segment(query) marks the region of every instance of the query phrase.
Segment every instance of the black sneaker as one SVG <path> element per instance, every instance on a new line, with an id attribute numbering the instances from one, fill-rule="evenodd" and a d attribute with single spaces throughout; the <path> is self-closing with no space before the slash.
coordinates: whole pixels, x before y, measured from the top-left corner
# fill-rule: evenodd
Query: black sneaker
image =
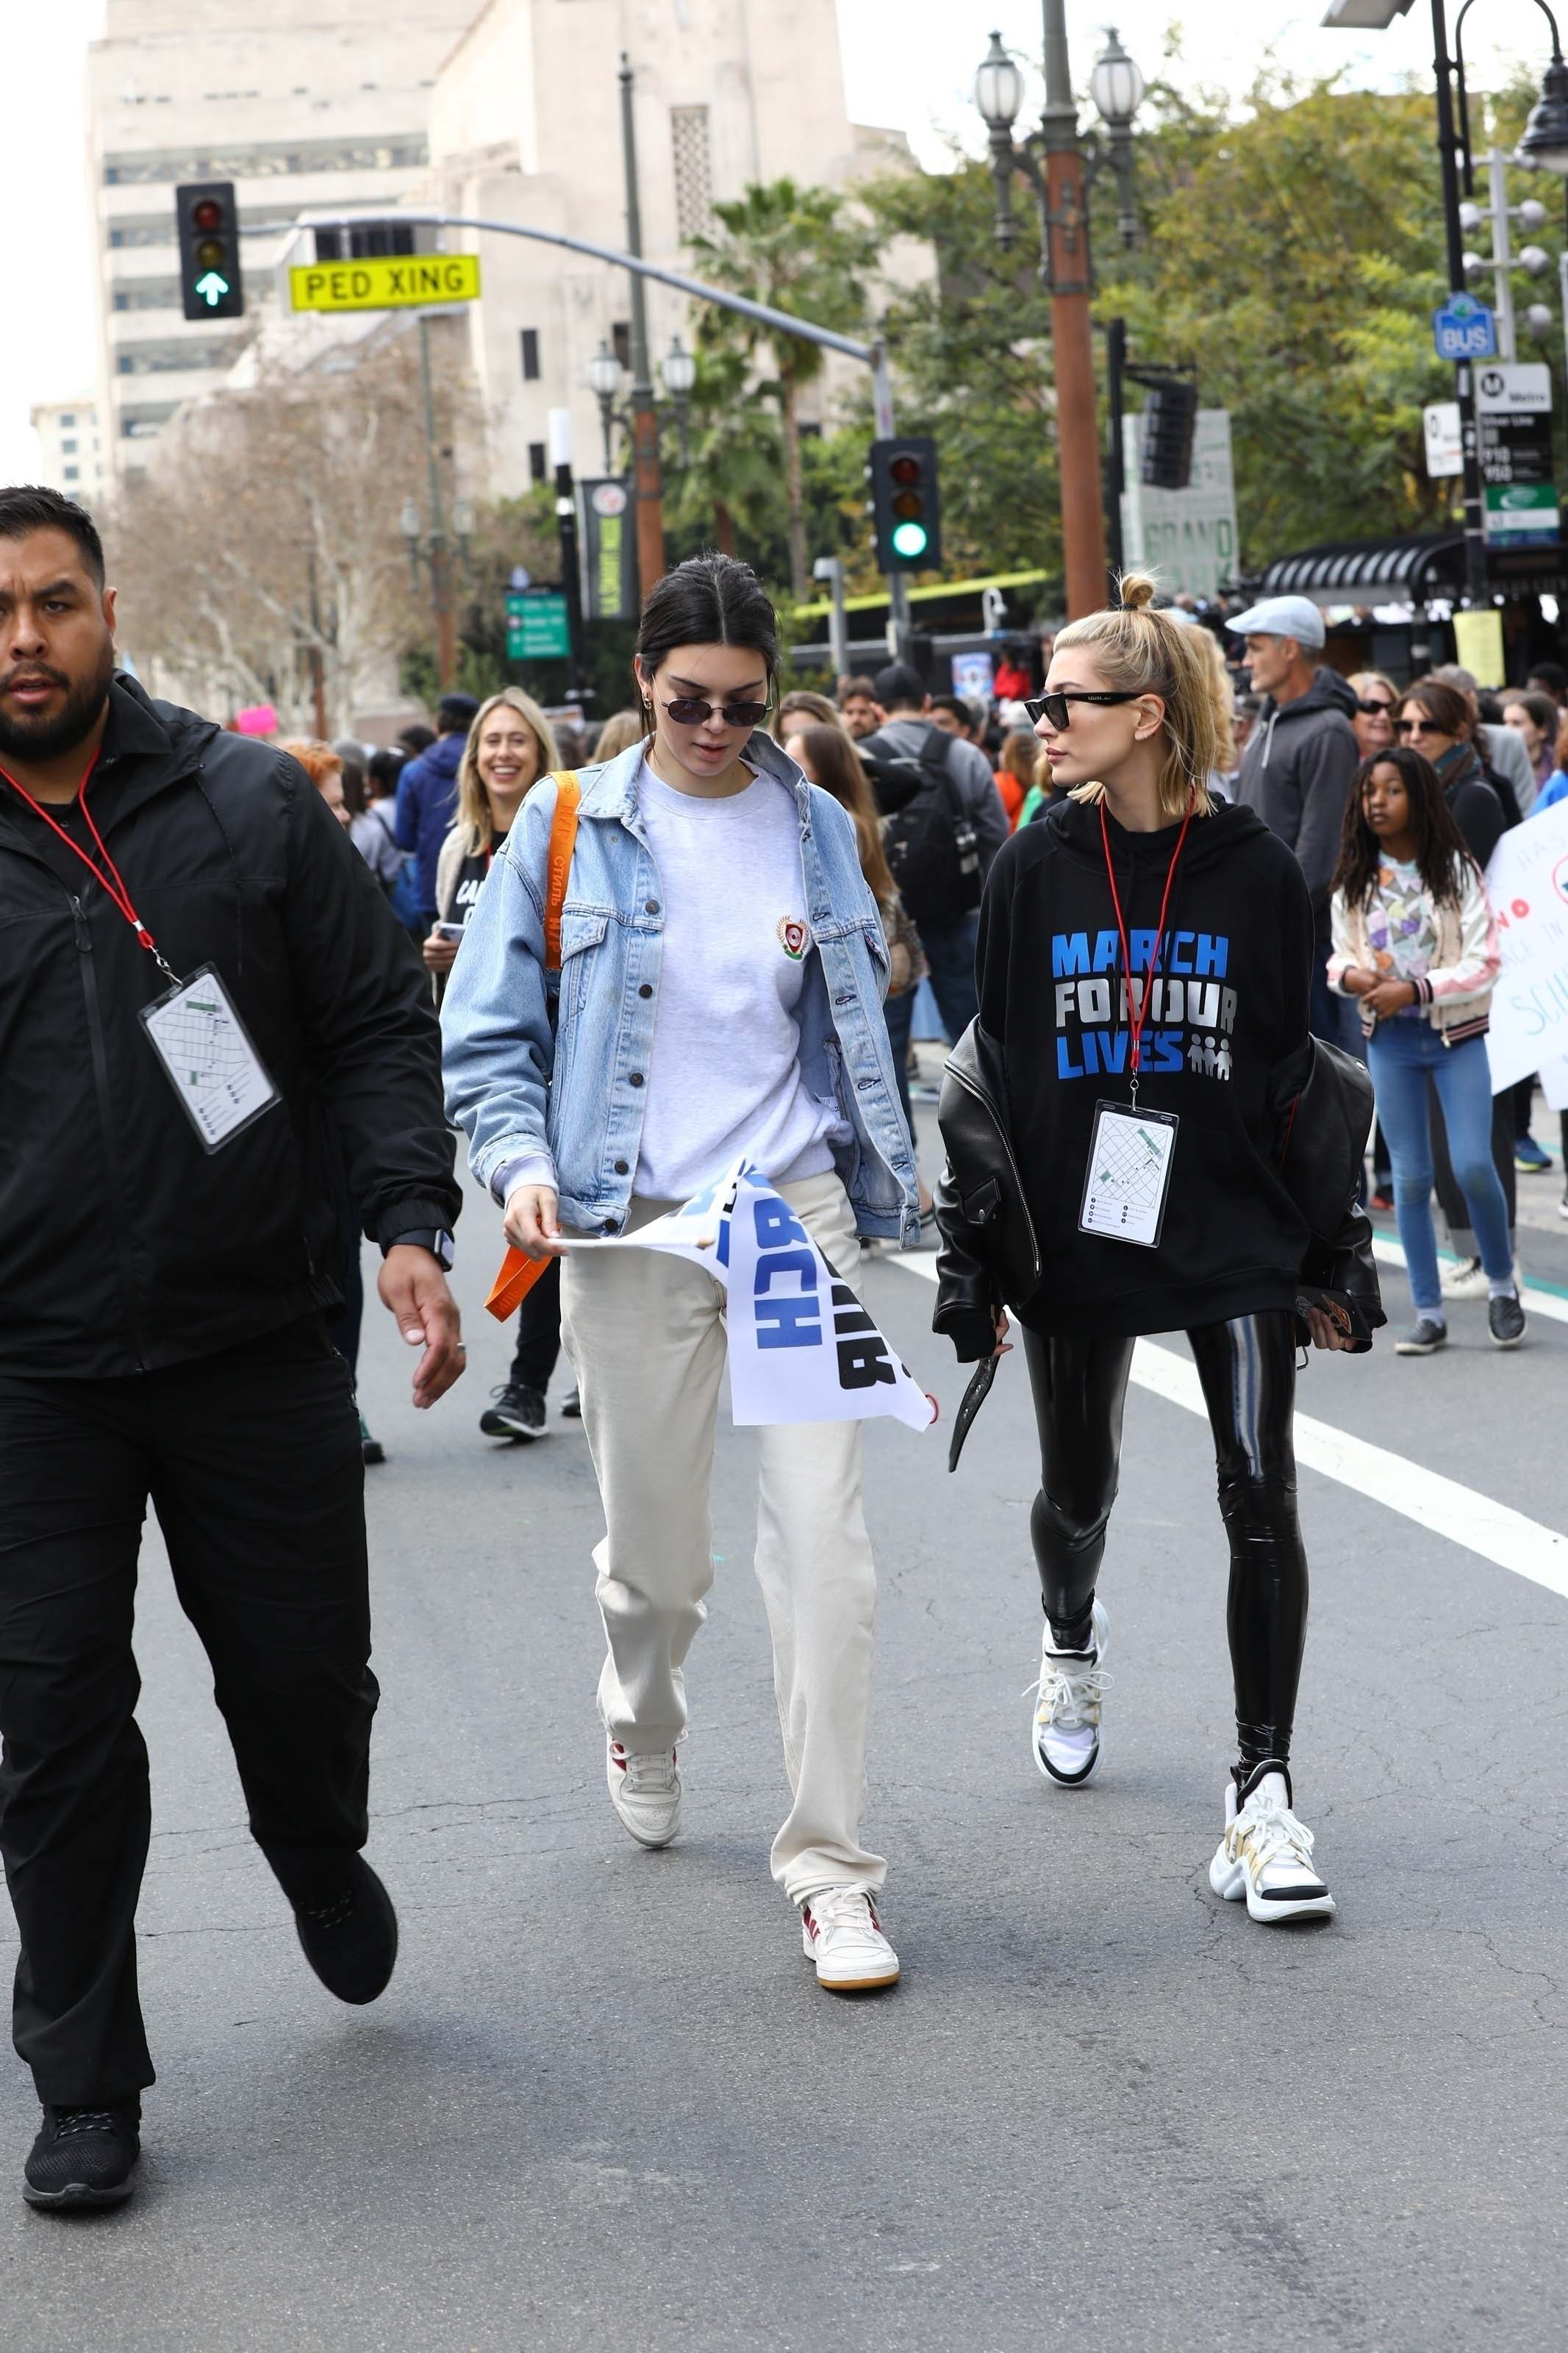
<path id="1" fill-rule="evenodd" d="M 581 1419 L 582 1409 L 579 1389 L 574 1386 L 563 1398 L 560 1409 L 563 1418 L 573 1419 Z"/>
<path id="2" fill-rule="evenodd" d="M 546 1426 L 545 1399 L 541 1392 L 510 1381 L 491 1393 L 494 1402 L 482 1412 L 479 1425 L 483 1435 L 530 1441 L 544 1433 Z"/>
<path id="3" fill-rule="evenodd" d="M 1505 1348 L 1516 1347 L 1523 1337 L 1526 1323 L 1525 1314 L 1516 1293 L 1491 1297 L 1489 1303 L 1489 1328 L 1493 1345 Z"/>
<path id="4" fill-rule="evenodd" d="M 80 2105 L 44 2105 L 43 2124 L 25 2165 L 23 2194 L 27 2203 L 38 2208 L 90 2209 L 119 2205 L 132 2194 L 132 2175 L 140 2158 L 140 2102 L 135 2098 L 98 2108 Z"/>
<path id="5" fill-rule="evenodd" d="M 1395 1353 L 1405 1356 L 1425 1356 L 1432 1354 L 1446 1344 L 1448 1336 L 1446 1324 L 1424 1314 L 1395 1343 Z"/>
<path id="6" fill-rule="evenodd" d="M 393 1975 L 398 1947 L 397 1919 L 390 1897 L 375 1873 L 356 1854 L 350 1859 L 348 1883 L 342 1897 L 330 1905 L 295 1912 L 296 1926 L 305 1956 L 321 1981 L 342 2001 L 362 2007 L 378 1999 Z"/>
<path id="7" fill-rule="evenodd" d="M 384 1447 L 369 1430 L 363 1413 L 359 1418 L 360 1436 L 363 1460 L 365 1464 L 371 1466 L 382 1464 L 385 1460 Z"/>

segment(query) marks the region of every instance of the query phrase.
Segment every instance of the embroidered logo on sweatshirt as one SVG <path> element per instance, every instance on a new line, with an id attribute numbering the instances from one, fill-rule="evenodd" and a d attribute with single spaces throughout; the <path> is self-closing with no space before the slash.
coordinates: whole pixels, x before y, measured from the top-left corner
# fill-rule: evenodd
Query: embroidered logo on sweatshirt
<path id="1" fill-rule="evenodd" d="M 800 961 L 811 941 L 809 927 L 802 922 L 787 917 L 780 917 L 777 926 L 777 935 L 786 955 L 794 961 Z"/>

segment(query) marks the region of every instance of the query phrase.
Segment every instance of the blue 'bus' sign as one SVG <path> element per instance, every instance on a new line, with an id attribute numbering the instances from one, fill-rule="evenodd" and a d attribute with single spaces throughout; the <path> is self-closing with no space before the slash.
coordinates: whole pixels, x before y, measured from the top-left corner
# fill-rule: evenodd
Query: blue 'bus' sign
<path id="1" fill-rule="evenodd" d="M 1438 358 L 1451 362 L 1493 358 L 1498 351 L 1494 313 L 1465 291 L 1451 295 L 1447 303 L 1433 313 L 1434 342 Z"/>

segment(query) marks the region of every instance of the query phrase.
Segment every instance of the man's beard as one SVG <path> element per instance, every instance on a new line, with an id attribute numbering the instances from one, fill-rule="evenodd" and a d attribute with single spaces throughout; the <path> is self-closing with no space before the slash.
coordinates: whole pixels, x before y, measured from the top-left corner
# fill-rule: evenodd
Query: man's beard
<path id="1" fill-rule="evenodd" d="M 31 720 L 7 712 L 0 698 L 0 758 L 5 755 L 32 764 L 47 763 L 71 751 L 86 738 L 101 713 L 116 666 L 112 644 L 106 644 L 98 666 L 90 677 L 68 688 L 65 703 L 54 718 Z M 59 672 L 38 670 L 29 675 L 45 676 L 63 683 Z"/>

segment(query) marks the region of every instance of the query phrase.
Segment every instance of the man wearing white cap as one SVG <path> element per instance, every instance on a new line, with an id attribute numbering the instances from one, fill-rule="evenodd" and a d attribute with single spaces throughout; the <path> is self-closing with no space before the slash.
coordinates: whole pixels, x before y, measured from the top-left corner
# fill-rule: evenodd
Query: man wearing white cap
<path id="1" fill-rule="evenodd" d="M 1268 597 L 1226 625 L 1244 638 L 1253 692 L 1267 698 L 1243 754 L 1235 790 L 1236 800 L 1255 811 L 1297 853 L 1313 906 L 1316 937 L 1310 1018 L 1313 1032 L 1338 1045 L 1345 1042 L 1342 1005 L 1327 988 L 1325 969 L 1330 948 L 1329 891 L 1339 851 L 1344 807 L 1360 754 L 1349 715 L 1357 708 L 1353 691 L 1336 672 L 1313 661 L 1325 644 L 1324 624 L 1318 607 L 1302 596 Z"/>

